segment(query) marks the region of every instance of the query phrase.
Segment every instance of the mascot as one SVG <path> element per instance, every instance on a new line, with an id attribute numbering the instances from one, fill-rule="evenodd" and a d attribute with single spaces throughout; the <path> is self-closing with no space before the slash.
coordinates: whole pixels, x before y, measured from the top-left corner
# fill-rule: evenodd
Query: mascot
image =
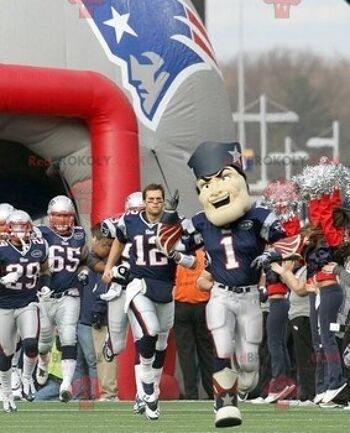
<path id="1" fill-rule="evenodd" d="M 265 207 L 252 204 L 244 172 L 242 166 L 240 143 L 205 142 L 200 144 L 192 155 L 188 163 L 194 174 L 200 201 L 203 210 L 182 224 L 186 233 L 195 243 L 197 248 L 203 246 L 208 258 L 207 272 L 211 275 L 211 293 L 206 312 L 207 325 L 212 335 L 215 347 L 214 372 L 213 376 L 215 419 L 215 427 L 226 427 L 240 425 L 242 421 L 237 402 L 238 393 L 246 394 L 255 387 L 258 381 L 258 350 L 262 335 L 262 314 L 260 308 L 258 287 L 261 271 L 251 266 L 255 258 L 263 253 L 267 244 L 285 237 L 285 231 L 276 216 Z M 164 227 L 158 233 L 158 243 L 164 246 L 170 237 L 169 221 L 165 221 Z M 173 218 L 174 231 L 177 228 Z"/>

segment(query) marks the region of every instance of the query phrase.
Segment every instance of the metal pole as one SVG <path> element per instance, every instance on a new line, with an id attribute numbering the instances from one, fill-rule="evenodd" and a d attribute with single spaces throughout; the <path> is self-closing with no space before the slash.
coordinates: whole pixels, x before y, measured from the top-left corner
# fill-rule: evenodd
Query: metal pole
<path id="1" fill-rule="evenodd" d="M 267 121 L 266 117 L 267 105 L 266 96 L 261 94 L 260 99 L 260 131 L 261 153 L 261 177 L 262 187 L 265 187 L 267 184 L 267 169 L 266 165 L 267 145 Z"/>
<path id="2" fill-rule="evenodd" d="M 289 157 L 285 162 L 285 174 L 286 180 L 290 180 L 291 178 L 292 170 L 292 163 L 293 159 L 291 153 L 291 149 L 292 141 L 290 137 L 288 136 L 286 137 L 285 138 L 285 156 Z"/>
<path id="3" fill-rule="evenodd" d="M 333 150 L 333 160 L 337 162 L 339 161 L 339 121 L 334 121 L 332 127 L 333 125 L 333 137 L 334 141 Z"/>
<path id="4" fill-rule="evenodd" d="M 244 150 L 246 145 L 245 132 L 244 114 L 245 110 L 245 93 L 244 88 L 245 84 L 244 73 L 244 62 L 243 47 L 244 25 L 244 21 L 243 0 L 239 0 L 238 7 L 239 7 L 238 20 L 238 28 L 239 32 L 238 39 L 239 43 L 238 58 L 238 101 L 239 123 L 239 141 L 241 145 L 242 150 Z"/>

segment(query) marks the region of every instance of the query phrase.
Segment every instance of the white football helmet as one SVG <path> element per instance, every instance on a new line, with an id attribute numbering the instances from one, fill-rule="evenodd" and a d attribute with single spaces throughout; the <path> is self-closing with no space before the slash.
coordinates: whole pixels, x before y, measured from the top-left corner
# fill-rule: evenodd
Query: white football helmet
<path id="1" fill-rule="evenodd" d="M 69 235 L 73 228 L 75 222 L 75 218 L 76 212 L 72 200 L 66 196 L 60 195 L 53 198 L 49 203 L 47 212 L 50 226 L 54 231 L 61 235 Z"/>
<path id="2" fill-rule="evenodd" d="M 131 194 L 127 196 L 125 204 L 125 211 L 135 209 L 139 209 L 144 207 L 143 197 L 142 196 L 142 192 L 138 192 L 140 191 L 132 193 Z"/>
<path id="3" fill-rule="evenodd" d="M 27 212 L 20 210 L 14 210 L 9 216 L 6 223 L 8 228 L 8 233 L 10 240 L 16 243 L 24 243 L 30 239 L 32 232 L 33 228 L 33 224 L 31 218 Z"/>
<path id="4" fill-rule="evenodd" d="M 5 238 L 7 234 L 8 230 L 7 224 L 7 220 L 10 214 L 14 211 L 14 207 L 11 205 L 7 203 L 1 203 L 0 206 L 0 239 Z"/>

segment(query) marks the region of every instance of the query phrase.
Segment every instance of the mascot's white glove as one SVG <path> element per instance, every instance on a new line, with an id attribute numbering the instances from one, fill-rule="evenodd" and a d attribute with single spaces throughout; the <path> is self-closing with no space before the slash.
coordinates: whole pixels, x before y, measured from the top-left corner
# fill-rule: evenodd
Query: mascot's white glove
<path id="1" fill-rule="evenodd" d="M 111 283 L 107 292 L 103 294 L 100 295 L 100 299 L 101 299 L 106 302 L 109 302 L 117 298 L 119 298 L 123 290 L 121 285 L 117 283 Z"/>
<path id="2" fill-rule="evenodd" d="M 38 296 L 40 300 L 46 301 L 50 299 L 51 295 L 54 292 L 47 286 L 43 286 L 37 293 Z"/>
<path id="3" fill-rule="evenodd" d="M 88 285 L 89 281 L 89 275 L 88 277 L 89 271 L 86 269 L 84 269 L 79 272 L 77 277 L 79 282 L 80 282 L 82 286 L 84 286 Z"/>
<path id="4" fill-rule="evenodd" d="M 15 272 L 11 272 L 0 278 L 0 283 L 4 285 L 4 286 L 15 283 L 18 281 L 20 275 L 19 275 L 17 271 L 13 271 Z"/>

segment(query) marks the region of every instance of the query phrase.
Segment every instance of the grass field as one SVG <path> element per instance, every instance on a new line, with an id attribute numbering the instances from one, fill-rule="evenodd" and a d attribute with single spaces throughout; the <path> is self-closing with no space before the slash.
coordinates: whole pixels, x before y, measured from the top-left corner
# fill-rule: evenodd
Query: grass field
<path id="1" fill-rule="evenodd" d="M 323 433 L 348 431 L 350 424 L 350 412 L 342 409 L 299 408 L 280 407 L 275 405 L 254 405 L 247 403 L 240 405 L 243 418 L 243 426 L 220 429 L 215 429 L 213 425 L 212 403 L 207 401 L 195 402 L 177 401 L 175 402 L 161 402 L 161 417 L 156 421 L 148 421 L 144 416 L 132 414 L 132 402 L 104 403 L 72 403 L 65 404 L 57 402 L 47 403 L 38 402 L 30 403 L 18 402 L 17 407 L 19 412 L 10 414 L 0 413 L 0 433 L 7 433 L 83 433 L 198 433 L 235 431 L 242 433 Z"/>

